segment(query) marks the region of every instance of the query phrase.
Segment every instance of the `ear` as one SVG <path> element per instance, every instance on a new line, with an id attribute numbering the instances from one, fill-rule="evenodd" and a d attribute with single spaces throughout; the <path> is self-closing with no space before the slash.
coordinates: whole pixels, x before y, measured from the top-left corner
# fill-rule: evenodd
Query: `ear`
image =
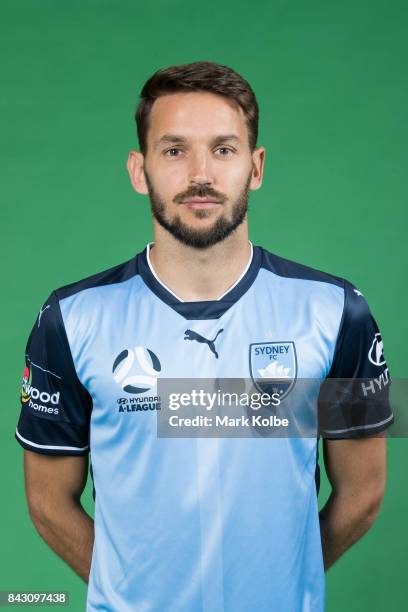
<path id="1" fill-rule="evenodd" d="M 127 168 L 132 186 L 137 193 L 144 195 L 148 195 L 148 190 L 145 178 L 144 169 L 144 158 L 143 154 L 135 150 L 131 150 L 128 157 L 127 164 Z"/>
<path id="2" fill-rule="evenodd" d="M 252 190 L 256 190 L 260 188 L 262 184 L 264 167 L 265 158 L 266 152 L 265 147 L 257 147 L 252 154 L 253 166 L 252 178 L 249 187 Z"/>

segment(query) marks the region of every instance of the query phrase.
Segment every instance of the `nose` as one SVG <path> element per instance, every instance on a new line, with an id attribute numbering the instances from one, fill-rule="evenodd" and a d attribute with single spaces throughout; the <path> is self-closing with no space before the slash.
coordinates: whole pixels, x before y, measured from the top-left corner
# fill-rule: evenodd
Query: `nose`
<path id="1" fill-rule="evenodd" d="M 191 183 L 204 184 L 210 184 L 213 182 L 212 167 L 210 158 L 208 153 L 203 151 L 201 152 L 196 152 L 191 156 L 190 161 L 189 178 Z"/>

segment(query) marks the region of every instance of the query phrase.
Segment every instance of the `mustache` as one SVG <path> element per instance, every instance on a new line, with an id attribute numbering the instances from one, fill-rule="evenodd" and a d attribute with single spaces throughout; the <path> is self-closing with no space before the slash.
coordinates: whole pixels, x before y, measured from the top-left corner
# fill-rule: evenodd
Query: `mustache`
<path id="1" fill-rule="evenodd" d="M 179 194 L 174 198 L 174 202 L 178 203 L 182 203 L 190 198 L 198 197 L 203 198 L 210 198 L 217 202 L 223 204 L 226 200 L 226 196 L 208 187 L 204 186 L 202 187 L 198 187 L 192 188 L 185 192 L 181 194 Z"/>

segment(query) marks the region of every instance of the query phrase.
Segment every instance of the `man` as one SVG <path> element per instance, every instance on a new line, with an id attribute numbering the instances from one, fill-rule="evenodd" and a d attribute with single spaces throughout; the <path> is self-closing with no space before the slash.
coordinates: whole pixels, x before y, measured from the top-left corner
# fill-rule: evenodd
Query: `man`
<path id="1" fill-rule="evenodd" d="M 37 317 L 28 342 L 22 392 L 22 410 L 15 436 L 25 450 L 25 479 L 30 515 L 42 537 L 88 584 L 87 610 L 138 611 L 320 611 L 324 609 L 324 572 L 374 524 L 385 486 L 385 429 L 394 421 L 387 399 L 389 381 L 379 331 L 362 294 L 350 282 L 279 257 L 248 241 L 247 193 L 262 186 L 265 147 L 257 147 L 258 105 L 249 84 L 231 68 L 206 61 L 159 70 L 145 84 L 136 114 L 140 151 L 130 151 L 127 168 L 135 192 L 150 196 L 155 240 L 128 262 L 52 292 Z M 317 501 L 317 435 L 279 436 L 257 433 L 250 436 L 158 436 L 157 423 L 164 410 L 158 389 L 161 379 L 250 379 L 262 390 L 262 382 L 272 381 L 283 412 L 303 380 L 317 380 L 324 388 L 331 379 L 346 379 L 347 384 L 312 397 L 313 416 L 322 405 L 320 432 L 324 439 L 324 460 L 333 491 L 319 517 Z M 90 451 L 96 513 L 93 522 L 79 502 L 86 482 Z M 359 385 L 358 395 L 349 389 L 355 379 Z"/>

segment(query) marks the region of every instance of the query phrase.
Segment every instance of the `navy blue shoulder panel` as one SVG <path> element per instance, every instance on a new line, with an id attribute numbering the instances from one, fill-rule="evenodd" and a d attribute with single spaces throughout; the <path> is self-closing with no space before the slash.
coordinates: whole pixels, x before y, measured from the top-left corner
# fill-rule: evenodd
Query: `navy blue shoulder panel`
<path id="1" fill-rule="evenodd" d="M 129 260 L 103 271 L 56 289 L 56 293 L 59 299 L 63 299 L 71 296 L 83 290 L 95 287 L 123 282 L 140 273 L 139 266 L 140 253 Z M 279 256 L 268 251 L 262 247 L 261 248 L 263 255 L 260 267 L 271 271 L 280 276 L 291 278 L 320 281 L 333 284 L 344 287 L 344 279 Z"/>
<path id="2" fill-rule="evenodd" d="M 270 271 L 280 276 L 308 280 L 319 281 L 336 285 L 344 288 L 345 279 L 333 275 L 293 261 L 279 256 L 270 252 L 263 248 L 263 255 L 264 255 L 261 267 Z"/>
<path id="3" fill-rule="evenodd" d="M 136 255 L 131 259 L 118 265 L 62 287 L 54 291 L 59 299 L 64 299 L 86 289 L 123 282 L 138 274 L 138 256 Z"/>

